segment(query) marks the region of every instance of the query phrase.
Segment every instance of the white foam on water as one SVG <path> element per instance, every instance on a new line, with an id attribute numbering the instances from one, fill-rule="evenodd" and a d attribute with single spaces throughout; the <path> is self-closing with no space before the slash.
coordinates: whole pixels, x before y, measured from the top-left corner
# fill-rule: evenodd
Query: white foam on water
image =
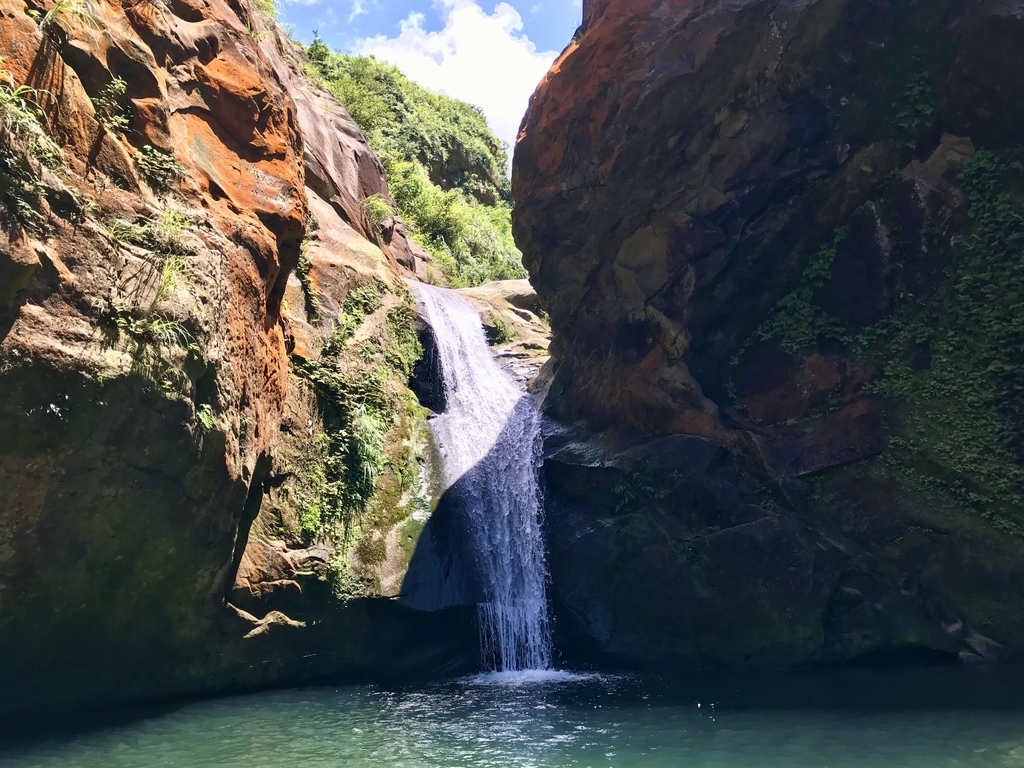
<path id="1" fill-rule="evenodd" d="M 519 686 L 528 685 L 545 685 L 584 682 L 607 679 L 603 676 L 596 673 L 581 673 L 564 670 L 548 669 L 528 669 L 527 670 L 488 672 L 462 678 L 460 682 L 469 685 Z"/>

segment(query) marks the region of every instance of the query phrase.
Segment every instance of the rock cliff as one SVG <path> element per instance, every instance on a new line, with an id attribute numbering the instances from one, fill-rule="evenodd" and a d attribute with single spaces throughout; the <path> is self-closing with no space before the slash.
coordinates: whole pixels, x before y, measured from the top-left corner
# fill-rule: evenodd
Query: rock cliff
<path id="1" fill-rule="evenodd" d="M 1024 455 L 1021 444 L 1023 307 L 1021 161 L 1024 3 L 960 0 L 921 4 L 882 1 L 631 0 L 586 3 L 584 25 L 534 94 L 516 149 L 513 182 L 516 238 L 553 328 L 553 380 L 547 408 L 580 432 L 553 440 L 549 468 L 554 589 L 569 647 L 634 664 L 651 660 L 734 665 L 815 663 L 901 653 L 999 657 L 1024 651 Z"/>
<path id="2" fill-rule="evenodd" d="M 475 643 L 471 621 L 408 613 L 389 601 L 417 531 L 409 526 L 423 459 L 414 447 L 425 416 L 406 387 L 418 350 L 409 297 L 400 277 L 423 272 L 426 257 L 395 218 L 370 221 L 363 201 L 389 194 L 381 167 L 352 119 L 329 95 L 303 80 L 301 54 L 265 15 L 244 3 L 200 0 L 31 3 L 0 2 L 0 435 L 0 680 L 6 713 L 124 702 L 316 679 L 419 672 L 457 663 Z M 355 419 L 376 450 L 354 459 L 340 434 Z M 380 411 L 352 409 L 352 388 L 381 394 Z M 372 481 L 340 500 L 343 474 L 356 468 Z M 356 340 L 373 354 L 355 355 Z"/>

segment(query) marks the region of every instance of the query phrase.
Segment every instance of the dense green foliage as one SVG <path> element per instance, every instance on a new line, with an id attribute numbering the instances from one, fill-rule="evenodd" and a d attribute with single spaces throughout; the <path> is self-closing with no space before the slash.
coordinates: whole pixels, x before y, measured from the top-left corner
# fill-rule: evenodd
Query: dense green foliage
<path id="1" fill-rule="evenodd" d="M 403 382 L 407 381 L 423 350 L 413 329 L 412 295 L 403 294 L 398 305 L 387 309 L 357 346 L 351 343 L 352 336 L 385 307 L 383 297 L 390 290 L 381 283 L 369 283 L 352 288 L 318 359 L 302 361 L 295 366 L 298 375 L 313 384 L 323 416 L 323 432 L 317 436 L 306 472 L 310 486 L 301 501 L 300 517 L 304 533 L 313 541 L 336 522 L 348 526 L 356 516 L 365 515 L 375 494 L 380 494 L 386 472 L 399 476 L 399 492 L 406 490 L 413 478 L 407 476 L 415 462 L 403 454 L 408 453 Z M 399 505 L 388 503 L 388 510 Z"/>
<path id="2" fill-rule="evenodd" d="M 844 331 L 843 324 L 831 316 L 814 301 L 815 292 L 824 286 L 829 278 L 839 245 L 843 242 L 847 234 L 846 229 L 840 229 L 835 235 L 834 241 L 822 247 L 811 260 L 801 277 L 800 283 L 796 289 L 778 302 L 772 314 L 756 332 L 756 337 L 763 341 L 776 339 L 783 350 L 791 354 L 796 354 L 810 347 L 820 338 L 832 338 L 841 337 Z"/>
<path id="3" fill-rule="evenodd" d="M 1019 352 L 1024 346 L 1024 204 L 1014 188 L 1022 166 L 984 151 L 975 156 L 960 177 L 971 222 L 970 233 L 956 242 L 954 263 L 948 271 L 948 284 L 927 302 L 909 302 L 877 331 L 868 349 L 877 355 L 884 352 L 885 376 L 876 388 L 883 394 L 903 398 L 908 406 L 901 434 L 893 441 L 894 457 L 932 488 L 954 498 L 964 507 L 1010 533 L 1024 534 L 1018 512 L 1024 504 L 1024 471 L 1019 464 L 1021 426 L 1024 422 L 1024 363 Z M 913 347 L 929 349 L 932 363 L 919 371 L 909 363 L 907 351 Z M 929 473 L 917 472 L 918 467 L 932 469 Z M 935 472 L 936 465 L 947 472 Z"/>
<path id="4" fill-rule="evenodd" d="M 525 277 L 520 255 L 512 237 L 510 196 L 506 147 L 492 134 L 480 110 L 465 103 L 428 91 L 407 79 L 397 68 L 372 58 L 331 53 L 319 38 L 309 46 L 310 75 L 328 88 L 359 124 L 384 165 L 399 213 L 415 240 L 433 255 L 446 278 L 454 286 L 476 285 L 492 280 Z M 372 202 L 368 208 L 369 219 L 382 213 L 381 205 Z"/>

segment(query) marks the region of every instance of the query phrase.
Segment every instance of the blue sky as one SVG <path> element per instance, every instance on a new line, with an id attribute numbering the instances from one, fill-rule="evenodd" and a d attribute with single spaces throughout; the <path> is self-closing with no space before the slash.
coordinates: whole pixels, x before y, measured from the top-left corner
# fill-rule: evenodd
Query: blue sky
<path id="1" fill-rule="evenodd" d="M 412 79 L 433 90 L 446 93 L 481 107 L 497 135 L 512 145 L 529 96 L 558 53 L 566 46 L 582 18 L 581 0 L 507 0 L 501 3 L 484 0 L 281 0 L 278 20 L 292 31 L 293 36 L 307 43 L 312 39 L 314 29 L 329 46 L 342 51 L 375 55 L 398 66 Z"/>
<path id="2" fill-rule="evenodd" d="M 307 43 L 311 41 L 313 29 L 317 29 L 321 37 L 330 45 L 341 50 L 352 50 L 363 39 L 379 35 L 398 36 L 401 22 L 412 13 L 422 13 L 425 17 L 424 27 L 429 31 L 439 32 L 444 28 L 445 9 L 443 5 L 429 0 L 323 0 L 283 0 L 280 21 L 294 25 L 294 36 Z M 549 0 L 543 3 L 536 0 L 513 0 L 504 3 L 483 1 L 475 3 L 487 14 L 493 14 L 498 5 L 509 5 L 519 13 L 524 23 L 523 34 L 541 50 L 563 50 L 580 22 L 582 13 L 580 3 L 573 0 Z"/>

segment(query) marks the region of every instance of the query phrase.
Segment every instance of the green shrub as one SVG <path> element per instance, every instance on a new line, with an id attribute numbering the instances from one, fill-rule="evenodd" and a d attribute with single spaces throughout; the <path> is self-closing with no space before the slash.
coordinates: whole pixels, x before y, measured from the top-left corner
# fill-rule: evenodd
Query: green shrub
<path id="1" fill-rule="evenodd" d="M 375 194 L 364 199 L 361 204 L 363 214 L 366 224 L 371 231 L 376 232 L 379 230 L 383 223 L 394 216 L 396 212 L 393 206 L 380 194 Z"/>
<path id="2" fill-rule="evenodd" d="M 508 344 L 514 341 L 518 338 L 515 328 L 498 314 L 493 312 L 488 314 L 485 324 L 485 329 L 489 341 L 493 344 Z"/>
<path id="3" fill-rule="evenodd" d="M 161 194 L 170 191 L 171 187 L 186 174 L 186 169 L 177 162 L 172 153 L 156 148 L 150 145 L 145 145 L 134 157 L 134 162 L 141 178 L 153 191 Z"/>
<path id="4" fill-rule="evenodd" d="M 413 239 L 429 251 L 448 280 L 455 287 L 474 286 L 495 280 L 518 279 L 526 276 L 521 255 L 514 243 L 511 224 L 511 208 L 504 203 L 486 206 L 466 197 L 460 190 L 445 191 L 431 183 L 422 165 L 414 161 L 402 161 L 386 155 L 384 161 L 392 191 L 403 219 L 411 231 Z"/>
<path id="5" fill-rule="evenodd" d="M 274 20 L 276 20 L 278 11 L 277 3 L 273 0 L 255 0 L 255 4 L 259 10 Z"/>
<path id="6" fill-rule="evenodd" d="M 397 68 L 375 59 L 331 53 L 318 37 L 308 48 L 311 76 L 330 90 L 360 125 L 385 167 L 398 212 L 415 240 L 432 254 L 445 277 L 454 286 L 475 285 L 498 279 L 516 279 L 527 275 L 512 236 L 510 195 L 506 148 L 490 130 L 479 109 L 449 97 L 432 93 L 408 80 Z M 385 199 L 373 197 L 365 208 L 369 226 L 377 226 L 393 213 Z"/>
<path id="7" fill-rule="evenodd" d="M 130 122 L 122 102 L 127 90 L 127 83 L 121 78 L 115 78 L 102 89 L 97 97 L 91 100 L 96 111 L 96 116 L 100 123 L 110 131 L 114 133 L 122 133 L 128 129 Z"/>
<path id="8" fill-rule="evenodd" d="M 25 85 L 15 85 L 12 74 L 5 70 L 0 70 L 0 126 L 8 144 L 13 141 L 22 144 L 32 156 L 45 165 L 52 167 L 58 167 L 62 160 L 60 148 L 49 136 L 44 125 L 44 114 L 39 104 L 40 91 Z"/>
<path id="9" fill-rule="evenodd" d="M 210 404 L 201 404 L 196 410 L 196 417 L 202 427 L 205 431 L 210 431 L 214 429 L 215 425 L 215 417 Z"/>

